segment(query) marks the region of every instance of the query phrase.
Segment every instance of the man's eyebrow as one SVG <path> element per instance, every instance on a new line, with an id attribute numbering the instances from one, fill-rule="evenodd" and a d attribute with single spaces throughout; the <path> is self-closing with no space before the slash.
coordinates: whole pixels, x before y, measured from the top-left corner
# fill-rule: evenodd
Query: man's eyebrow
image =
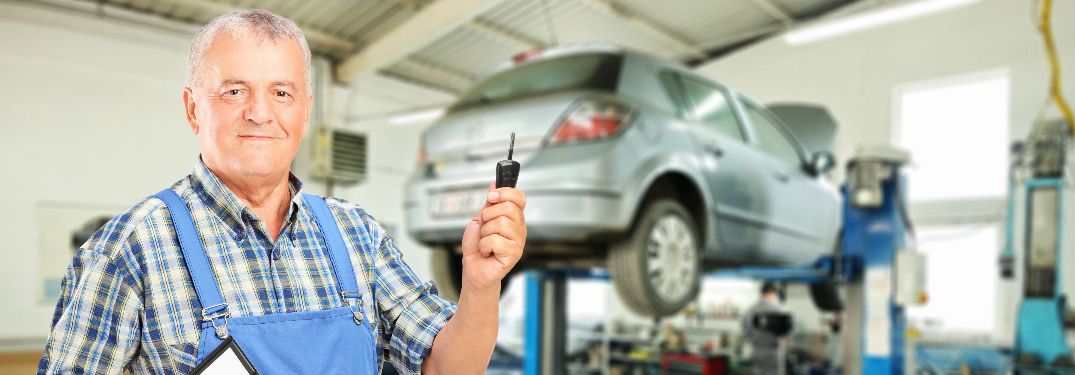
<path id="1" fill-rule="evenodd" d="M 294 82 L 290 81 L 275 81 L 270 85 L 274 87 L 279 86 L 283 86 L 287 87 L 291 89 L 295 89 L 298 87 L 297 86 Z"/>
<path id="2" fill-rule="evenodd" d="M 247 82 L 243 80 L 237 79 L 225 79 L 221 81 L 221 86 L 232 85 L 247 85 Z"/>

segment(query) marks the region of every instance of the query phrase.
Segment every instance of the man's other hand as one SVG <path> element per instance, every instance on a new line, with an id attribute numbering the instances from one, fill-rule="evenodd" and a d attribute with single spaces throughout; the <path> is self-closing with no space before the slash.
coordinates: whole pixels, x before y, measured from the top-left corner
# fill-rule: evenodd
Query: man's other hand
<path id="1" fill-rule="evenodd" d="M 491 182 L 485 206 L 474 216 L 465 229 L 462 241 L 463 288 L 472 288 L 476 292 L 499 291 L 502 280 L 521 258 L 525 244 L 527 232 L 523 213 L 526 202 L 526 196 L 522 191 L 507 187 L 495 189 Z"/>

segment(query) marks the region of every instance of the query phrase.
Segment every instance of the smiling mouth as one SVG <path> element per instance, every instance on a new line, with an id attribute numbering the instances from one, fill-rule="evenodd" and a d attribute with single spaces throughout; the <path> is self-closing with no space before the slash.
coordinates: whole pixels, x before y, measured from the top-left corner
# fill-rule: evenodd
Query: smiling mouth
<path id="1" fill-rule="evenodd" d="M 267 136 L 251 135 L 242 135 L 238 136 L 242 139 L 247 140 L 273 140 L 277 138 L 275 137 Z"/>

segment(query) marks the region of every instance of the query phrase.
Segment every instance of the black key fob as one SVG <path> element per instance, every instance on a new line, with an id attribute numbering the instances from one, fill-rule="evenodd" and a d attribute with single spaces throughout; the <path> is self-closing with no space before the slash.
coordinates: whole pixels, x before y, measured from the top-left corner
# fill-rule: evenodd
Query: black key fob
<path id="1" fill-rule="evenodd" d="M 516 161 L 512 160 L 513 149 L 515 137 L 514 131 L 511 135 L 511 142 L 509 146 L 508 159 L 498 162 L 496 169 L 496 188 L 507 187 L 515 188 L 520 169 L 520 164 Z"/>
<path id="2" fill-rule="evenodd" d="M 516 186 L 520 165 L 517 161 L 511 160 L 501 160 L 496 167 L 496 188 L 506 187 L 510 187 L 514 188 Z"/>

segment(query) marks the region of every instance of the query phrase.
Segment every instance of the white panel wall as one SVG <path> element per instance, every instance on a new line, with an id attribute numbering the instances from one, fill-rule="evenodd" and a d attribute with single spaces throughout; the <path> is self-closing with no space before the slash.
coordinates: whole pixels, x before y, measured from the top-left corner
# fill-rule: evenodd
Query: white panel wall
<path id="1" fill-rule="evenodd" d="M 26 338 L 39 340 L 47 334 L 55 302 L 41 299 L 39 256 L 43 236 L 69 236 L 65 228 L 58 230 L 43 225 L 60 222 L 47 219 L 49 209 L 101 208 L 107 211 L 121 210 L 188 174 L 196 160 L 197 145 L 184 118 L 180 95 L 184 86 L 189 36 L 140 28 L 123 27 L 109 22 L 9 4 L 0 4 L 0 77 L 5 92 L 0 103 L 0 182 L 0 207 L 4 208 L 0 226 L 0 315 L 0 341 Z M 62 262 L 66 266 L 70 261 L 70 251 Z"/>
<path id="2" fill-rule="evenodd" d="M 1041 40 L 1030 18 L 1032 1 L 984 0 L 977 3 L 945 12 L 799 46 L 789 46 L 780 37 L 771 39 L 699 68 L 705 74 L 738 89 L 760 102 L 795 101 L 819 102 L 829 106 L 841 125 L 836 147 L 837 154 L 841 161 L 848 159 L 856 145 L 864 143 L 889 144 L 892 132 L 893 88 L 905 83 L 987 70 L 1006 69 L 1010 73 L 1012 94 L 1010 139 L 1023 138 L 1045 98 L 1048 74 Z M 1068 22 L 1075 13 L 1075 3 L 1056 1 L 1053 20 L 1054 34 L 1065 72 L 1064 89 L 1070 101 L 1075 94 L 1075 23 Z M 999 284 L 997 339 L 1009 339 L 1015 317 L 1014 283 Z M 999 200 L 951 207 L 972 217 L 996 213 Z M 1066 270 L 1075 270 L 1075 241 L 1069 240 L 1066 247 Z M 1067 272 L 1066 283 L 1068 296 L 1075 293 L 1075 272 Z M 1069 221 L 1066 227 L 1066 239 L 1075 238 L 1075 222 Z M 1075 212 L 1070 200 L 1066 212 Z M 968 134 L 968 141 L 973 141 L 973 135 Z M 958 277 L 954 269 L 951 277 Z"/>

